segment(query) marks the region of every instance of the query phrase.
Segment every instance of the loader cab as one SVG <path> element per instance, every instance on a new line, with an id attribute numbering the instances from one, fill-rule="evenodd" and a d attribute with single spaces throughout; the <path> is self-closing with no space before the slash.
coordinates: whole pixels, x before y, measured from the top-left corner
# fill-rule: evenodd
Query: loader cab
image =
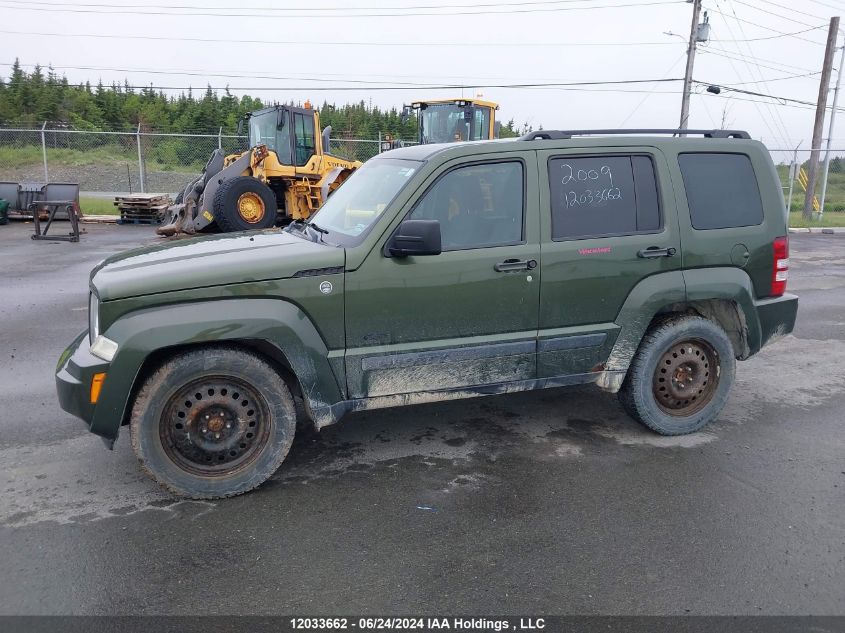
<path id="1" fill-rule="evenodd" d="M 251 148 L 262 144 L 277 155 L 278 162 L 282 165 L 305 166 L 313 155 L 319 153 L 317 133 L 317 113 L 309 107 L 274 106 L 251 113 L 247 115 L 249 143 Z"/>
<path id="2" fill-rule="evenodd" d="M 416 111 L 418 120 L 418 140 L 420 144 L 445 143 L 465 141 L 489 140 L 496 137 L 495 110 L 499 109 L 496 103 L 474 99 L 454 99 L 415 102 L 403 109 L 403 117 L 406 121 L 412 112 Z"/>

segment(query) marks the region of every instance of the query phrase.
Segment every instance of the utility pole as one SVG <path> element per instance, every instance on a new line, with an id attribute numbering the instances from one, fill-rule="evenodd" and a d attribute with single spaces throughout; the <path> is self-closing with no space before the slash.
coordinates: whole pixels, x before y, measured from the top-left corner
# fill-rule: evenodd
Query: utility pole
<path id="1" fill-rule="evenodd" d="M 820 196 L 820 217 L 823 217 L 825 202 L 826 192 L 828 181 L 831 147 L 834 129 L 834 125 L 837 109 L 839 92 L 843 69 L 843 64 L 845 64 L 845 43 L 841 49 L 840 63 L 839 65 L 830 118 L 824 163 L 821 193 Z"/>
<path id="2" fill-rule="evenodd" d="M 686 129 L 688 125 L 690 100 L 692 84 L 692 77 L 696 47 L 699 40 L 699 17 L 701 9 L 701 0 L 692 0 L 693 10 L 690 33 L 687 55 L 687 59 L 684 82 L 679 129 Z"/>
<path id="3" fill-rule="evenodd" d="M 803 211 L 803 218 L 812 219 L 813 203 L 821 141 L 831 74 L 834 53 L 839 27 L 839 16 L 831 17 L 821 77 L 813 132 L 808 170 L 808 183 Z"/>

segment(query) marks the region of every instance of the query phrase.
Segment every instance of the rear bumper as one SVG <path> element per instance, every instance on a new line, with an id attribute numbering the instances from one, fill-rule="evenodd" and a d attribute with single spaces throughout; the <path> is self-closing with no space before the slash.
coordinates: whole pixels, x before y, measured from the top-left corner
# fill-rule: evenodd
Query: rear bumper
<path id="1" fill-rule="evenodd" d="M 91 431 L 96 406 L 90 402 L 91 381 L 94 374 L 108 371 L 109 363 L 91 354 L 88 343 L 88 334 L 87 330 L 80 334 L 62 354 L 56 372 L 56 384 L 58 399 L 62 409 L 81 419 Z"/>
<path id="2" fill-rule="evenodd" d="M 760 325 L 760 348 L 792 332 L 795 324 L 798 306 L 798 297 L 791 294 L 784 294 L 783 296 L 754 302 Z"/>

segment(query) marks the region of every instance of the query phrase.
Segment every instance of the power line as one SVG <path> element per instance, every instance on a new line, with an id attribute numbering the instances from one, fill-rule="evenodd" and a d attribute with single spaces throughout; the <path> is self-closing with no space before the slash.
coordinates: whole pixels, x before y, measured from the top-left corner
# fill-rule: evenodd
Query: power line
<path id="1" fill-rule="evenodd" d="M 23 6 L 9 5 L 13 0 L 5 0 L 0 7 L 9 9 L 55 13 L 74 13 L 106 15 L 125 15 L 204 17 L 231 17 L 241 18 L 248 17 L 292 19 L 303 18 L 338 18 L 389 17 L 448 16 L 471 15 L 509 15 L 514 14 L 560 12 L 626 8 L 678 4 L 682 4 L 686 0 L 652 0 L 617 4 L 574 7 L 557 7 L 512 9 L 504 11 L 493 11 L 489 10 L 473 11 L 425 12 L 404 11 L 397 13 L 362 13 L 302 14 L 273 15 L 254 13 L 245 13 L 238 9 L 228 13 L 217 13 L 209 11 L 195 12 L 147 11 L 133 10 L 122 10 L 118 7 L 111 7 L 112 10 L 94 9 L 76 9 L 53 7 L 36 7 L 27 2 Z"/>
<path id="2" fill-rule="evenodd" d="M 766 0 L 766 4 L 775 6 L 792 12 L 810 17 L 821 20 L 828 19 L 823 16 L 806 12 L 786 5 L 780 4 L 771 0 Z"/>
<path id="3" fill-rule="evenodd" d="M 767 110 L 773 115 L 773 120 L 782 134 L 784 139 L 788 137 L 788 133 L 786 129 L 786 125 L 779 110 L 773 108 L 769 105 L 766 105 Z M 761 68 L 755 57 L 752 47 L 749 43 L 745 43 L 745 46 L 757 72 L 757 79 L 763 79 Z M 729 6 L 732 14 L 737 23 L 740 34 L 744 37 L 746 37 L 742 24 L 738 19 L 735 7 L 731 1 L 727 0 Z M 741 52 L 741 46 L 737 45 L 737 51 L 743 59 L 743 62 L 749 70 L 752 79 L 755 79 L 753 69 Z M 718 0 L 716 0 L 717 6 L 721 7 Z M 731 32 L 729 25 L 728 27 L 729 33 Z M 759 86 L 759 82 L 754 84 Z"/>
<path id="4" fill-rule="evenodd" d="M 787 32 L 775 35 L 752 38 L 743 40 L 725 39 L 710 39 L 709 42 L 729 42 L 748 41 L 746 42 L 763 41 L 777 39 L 784 37 L 790 37 L 825 28 L 827 24 L 792 32 Z"/>
<path id="5" fill-rule="evenodd" d="M 428 9 L 432 10 L 464 8 L 504 8 L 516 6 L 557 5 L 562 4 L 587 3 L 591 0 L 547 0 L 509 1 L 497 3 L 451 4 L 435 4 L 388 6 L 340 6 L 318 7 L 311 6 L 285 7 L 260 6 L 210 7 L 206 4 L 199 5 L 145 4 L 115 4 L 75 2 L 57 2 L 26 0 L 4 0 L 8 3 L 19 5 L 42 5 L 52 7 L 91 7 L 112 9 L 116 8 L 123 9 L 146 8 L 177 10 L 207 10 L 211 8 L 228 11 L 245 11 L 304 12 L 369 11 L 381 10 L 400 11 Z"/>
<path id="6" fill-rule="evenodd" d="M 773 65 L 760 64 L 760 66 L 771 70 L 781 71 L 785 68 L 812 73 L 811 69 L 799 67 L 773 60 L 758 58 L 758 59 Z M 701 49 L 704 54 L 713 55 L 735 61 L 743 61 L 734 51 L 728 51 L 723 48 L 712 48 L 706 47 Z M 728 40 L 718 40 L 719 42 Z M 711 40 L 712 43 L 717 40 Z"/>
<path id="7" fill-rule="evenodd" d="M 742 0 L 733 0 L 738 4 L 743 5 L 752 9 L 780 19 L 786 20 L 803 26 L 812 27 L 813 25 L 803 21 L 788 17 L 749 3 Z M 822 17 L 817 19 L 823 19 Z"/>
<path id="8" fill-rule="evenodd" d="M 676 46 L 675 42 L 670 41 L 652 42 L 488 42 L 393 42 L 345 41 L 272 40 L 244 39 L 196 38 L 179 36 L 179 41 L 201 42 L 217 46 L 222 43 L 259 44 L 266 45 L 355 46 L 377 47 L 386 46 L 413 47 L 467 47 L 471 48 L 486 47 L 593 47 L 609 46 L 614 47 L 643 46 Z M 129 39 L 173 42 L 174 37 L 159 36 L 89 33 L 36 32 L 26 32 L 6 30 L 0 30 L 2 34 L 29 36 L 112 39 L 125 40 Z"/>
<path id="9" fill-rule="evenodd" d="M 797 34 L 793 34 L 776 29 L 754 22 L 738 18 L 734 18 L 739 22 L 745 23 L 767 31 L 776 33 L 782 36 L 792 37 L 796 39 L 821 46 L 825 46 L 825 44 L 820 42 L 801 37 Z M 708 7 L 708 10 L 723 16 L 732 17 L 717 8 Z M 821 25 L 809 30 L 815 30 L 825 25 Z"/>
<path id="10" fill-rule="evenodd" d="M 134 90 L 166 90 L 181 91 L 198 89 L 215 91 L 228 90 L 234 90 L 246 92 L 255 91 L 298 91 L 302 92 L 315 91 L 386 91 L 409 90 L 409 86 L 370 86 L 366 87 L 356 86 L 243 86 L 205 87 L 199 86 L 139 85 L 122 85 L 118 86 Z M 617 80 L 603 81 L 510 83 L 487 83 L 440 85 L 417 85 L 412 87 L 417 90 L 449 90 L 470 89 L 482 87 L 487 88 L 514 89 L 545 88 L 559 88 L 575 86 L 588 86 L 641 84 L 659 82 L 680 82 L 682 78 L 656 79 Z"/>
<path id="11" fill-rule="evenodd" d="M 810 1 L 822 6 L 836 10 L 842 11 L 844 9 L 840 6 L 837 6 L 826 3 L 819 0 L 810 0 Z"/>

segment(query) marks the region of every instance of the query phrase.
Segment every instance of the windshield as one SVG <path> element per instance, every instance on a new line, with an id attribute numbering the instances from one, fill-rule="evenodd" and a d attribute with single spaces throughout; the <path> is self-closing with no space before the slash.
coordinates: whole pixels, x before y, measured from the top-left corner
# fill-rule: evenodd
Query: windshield
<path id="1" fill-rule="evenodd" d="M 327 237 L 329 241 L 346 245 L 355 245 L 375 223 L 390 203 L 409 181 L 419 168 L 421 163 L 414 161 L 395 159 L 372 159 L 352 174 L 349 179 L 330 196 L 313 218 L 314 223 L 329 233 Z"/>
<path id="2" fill-rule="evenodd" d="M 275 151 L 281 164 L 290 164 L 291 158 L 290 127 L 286 110 L 284 119 L 287 123 L 280 128 L 277 128 L 278 114 L 275 109 L 258 115 L 254 115 L 249 118 L 249 142 L 251 147 L 262 144 L 266 145 L 270 151 Z"/>
<path id="3" fill-rule="evenodd" d="M 457 141 L 478 140 L 485 140 L 489 138 L 490 108 L 486 107 L 462 107 L 452 104 L 432 104 L 421 110 L 419 115 L 422 143 L 445 143 Z"/>

